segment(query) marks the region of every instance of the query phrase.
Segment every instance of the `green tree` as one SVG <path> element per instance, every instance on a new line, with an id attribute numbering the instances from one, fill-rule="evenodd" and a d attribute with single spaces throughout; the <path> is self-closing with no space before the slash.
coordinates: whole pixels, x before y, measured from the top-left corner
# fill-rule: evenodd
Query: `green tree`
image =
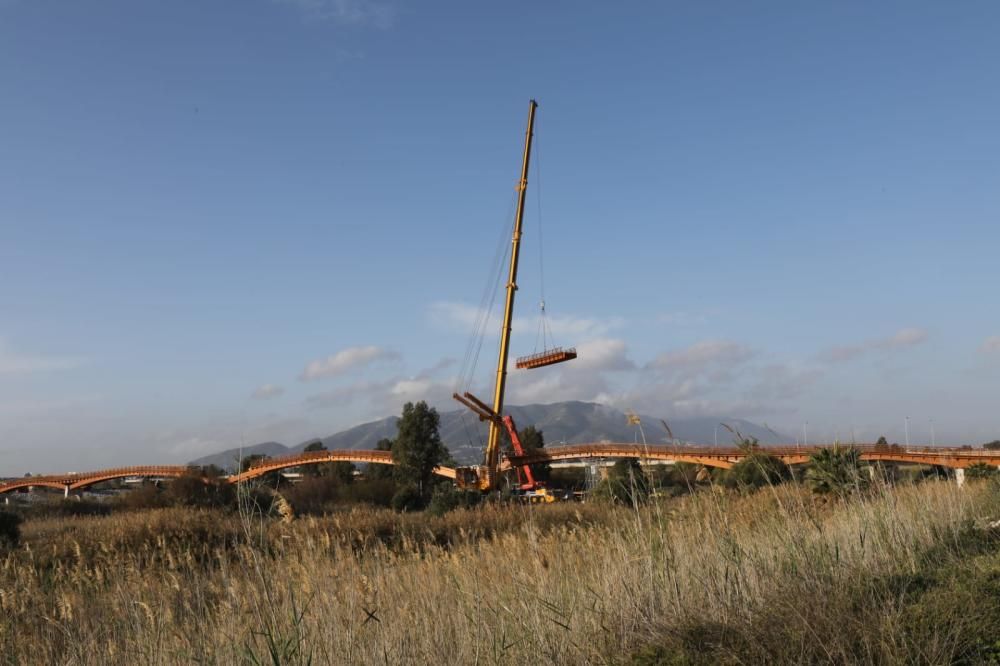
<path id="1" fill-rule="evenodd" d="M 534 425 L 530 425 L 519 432 L 519 437 L 526 453 L 530 454 L 544 449 L 545 445 L 544 431 L 537 429 Z M 537 481 L 544 483 L 548 483 L 551 478 L 551 465 L 546 462 L 532 465 L 531 470 Z"/>
<path id="2" fill-rule="evenodd" d="M 188 473 L 169 482 L 165 491 L 165 495 L 168 502 L 177 505 L 203 507 L 218 507 L 231 506 L 235 504 L 235 487 L 220 475 L 208 476 L 199 468 L 192 468 Z"/>
<path id="3" fill-rule="evenodd" d="M 638 460 L 630 458 L 625 458 L 617 460 L 608 471 L 607 477 L 596 489 L 596 495 L 617 503 L 635 505 L 646 501 L 650 494 L 650 483 Z"/>
<path id="4" fill-rule="evenodd" d="M 369 463 L 366 468 L 365 473 L 366 480 L 390 480 L 394 478 L 394 471 L 392 466 L 386 465 Z M 378 441 L 375 448 L 380 451 L 392 451 L 393 447 L 393 439 L 384 438 Z"/>
<path id="5" fill-rule="evenodd" d="M 267 459 L 267 456 L 262 454 L 251 454 L 242 458 L 240 462 L 240 472 L 246 472 L 246 471 Z"/>
<path id="6" fill-rule="evenodd" d="M 304 477 L 326 477 L 335 478 L 340 484 L 347 484 L 353 482 L 355 468 L 354 464 L 348 461 L 331 462 L 303 465 L 301 469 Z M 305 446 L 303 453 L 313 453 L 327 451 L 326 447 L 322 441 L 318 439 Z"/>
<path id="7" fill-rule="evenodd" d="M 884 435 L 879 437 L 875 445 L 878 448 L 885 448 L 889 447 L 889 443 Z"/>
<path id="8" fill-rule="evenodd" d="M 823 494 L 831 493 L 841 495 L 859 491 L 867 487 L 870 479 L 862 464 L 860 451 L 854 447 L 843 447 L 835 446 L 822 449 L 811 456 L 806 473 L 806 480 L 815 492 Z"/>
<path id="9" fill-rule="evenodd" d="M 983 448 L 987 450 L 1000 450 L 1000 440 L 994 440 L 983 445 Z"/>
<path id="10" fill-rule="evenodd" d="M 401 417 L 397 423 L 397 436 L 392 445 L 392 454 L 396 475 L 403 485 L 414 485 L 419 496 L 425 503 L 433 489 L 432 478 L 434 469 L 443 463 L 450 456 L 439 435 L 440 417 L 436 409 L 428 406 L 426 402 L 421 401 L 414 404 L 409 402 L 404 405 Z"/>
<path id="11" fill-rule="evenodd" d="M 280 471 L 276 470 L 262 475 L 256 478 L 257 483 L 260 485 L 276 488 L 284 483 L 284 479 L 281 475 Z M 269 456 L 262 454 L 250 454 L 242 459 L 240 466 L 240 471 L 245 472 L 267 460 Z"/>

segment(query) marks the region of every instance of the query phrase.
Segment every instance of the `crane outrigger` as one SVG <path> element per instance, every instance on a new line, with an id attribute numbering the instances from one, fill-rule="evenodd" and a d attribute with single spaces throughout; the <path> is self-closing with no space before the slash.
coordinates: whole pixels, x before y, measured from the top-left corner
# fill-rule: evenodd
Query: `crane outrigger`
<path id="1" fill-rule="evenodd" d="M 515 296 L 517 289 L 517 275 L 534 126 L 537 103 L 532 99 L 529 103 L 529 109 L 520 180 L 517 186 L 518 193 L 513 233 L 503 321 L 501 329 L 499 351 L 492 408 L 468 392 L 461 395 L 454 393 L 453 397 L 474 412 L 481 420 L 489 422 L 489 431 L 483 464 L 478 466 L 459 467 L 456 471 L 456 483 L 462 489 L 476 489 L 487 492 L 496 488 L 498 481 L 502 432 L 506 430 L 517 456 L 524 454 L 512 416 L 503 416 L 504 399 Z M 533 369 L 573 359 L 577 356 L 575 349 L 556 348 L 516 360 L 516 367 L 524 369 Z M 539 487 L 528 466 L 516 467 L 520 490 L 533 491 Z"/>

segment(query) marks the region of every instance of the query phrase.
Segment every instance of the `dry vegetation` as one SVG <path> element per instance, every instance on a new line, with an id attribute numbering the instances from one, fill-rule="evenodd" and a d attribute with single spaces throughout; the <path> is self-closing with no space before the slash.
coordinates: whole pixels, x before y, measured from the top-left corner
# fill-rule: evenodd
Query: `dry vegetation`
<path id="1" fill-rule="evenodd" d="M 1000 635 L 1000 554 L 989 522 L 1000 517 L 1000 495 L 988 481 L 958 489 L 954 483 L 933 482 L 838 502 L 820 502 L 799 486 L 778 486 L 749 495 L 711 490 L 633 510 L 596 504 L 535 507 L 481 507 L 436 517 L 359 508 L 326 517 L 283 520 L 209 510 L 164 509 L 96 517 L 46 518 L 25 522 L 21 545 L 0 560 L 0 660 L 10 663 L 381 663 L 738 663 L 793 662 L 880 663 L 979 663 L 996 657 Z"/>

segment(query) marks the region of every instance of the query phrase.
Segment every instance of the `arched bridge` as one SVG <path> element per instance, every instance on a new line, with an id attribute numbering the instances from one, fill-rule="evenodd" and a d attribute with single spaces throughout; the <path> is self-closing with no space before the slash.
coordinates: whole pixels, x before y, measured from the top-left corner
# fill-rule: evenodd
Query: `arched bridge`
<path id="1" fill-rule="evenodd" d="M 186 466 L 132 466 L 91 472 L 27 477 L 16 479 L 0 484 L 0 494 L 37 487 L 45 487 L 67 492 L 83 489 L 106 481 L 127 478 L 174 478 L 198 472 L 198 468 Z M 242 473 L 225 477 L 232 484 L 256 478 L 275 471 L 307 465 L 340 462 L 379 464 L 393 464 L 391 452 L 376 450 L 331 450 L 302 453 L 297 455 L 262 459 Z M 454 468 L 441 466 L 435 469 L 433 473 L 453 480 L 456 475 Z"/>
<path id="2" fill-rule="evenodd" d="M 230 481 L 236 483 L 256 478 L 268 473 L 288 468 L 299 467 L 305 465 L 339 462 L 378 464 L 393 465 L 392 452 L 379 450 L 322 450 L 290 456 L 263 459 L 244 472 L 228 477 Z M 434 469 L 434 474 L 455 480 L 456 473 L 454 468 L 441 466 Z"/>
<path id="3" fill-rule="evenodd" d="M 513 465 L 533 464 L 558 461 L 630 458 L 655 461 L 687 462 L 712 467 L 729 468 L 752 452 L 770 454 L 790 465 L 807 463 L 812 454 L 830 446 L 788 447 L 758 447 L 750 449 L 603 443 L 546 447 L 521 457 L 511 456 L 502 463 L 502 470 L 510 469 Z M 920 464 L 962 469 L 978 463 L 1000 467 L 1000 451 L 965 448 L 881 446 L 875 445 L 854 445 L 860 452 L 861 460 Z"/>
<path id="4" fill-rule="evenodd" d="M 547 447 L 524 456 L 506 458 L 500 466 L 503 472 L 517 465 L 561 461 L 630 458 L 655 461 L 685 462 L 712 467 L 729 468 L 748 454 L 747 449 L 603 443 Z M 105 481 L 133 477 L 156 478 L 174 478 L 197 472 L 197 468 L 185 466 L 133 466 L 83 473 L 26 477 L 0 484 L 0 494 L 36 487 L 45 487 L 68 492 L 86 488 Z M 923 448 L 892 446 L 858 445 L 862 460 L 932 465 L 960 469 L 979 463 L 1000 467 L 1000 451 L 965 448 Z M 391 452 L 376 450 L 332 450 L 303 453 L 298 455 L 263 459 L 242 473 L 225 477 L 232 484 L 256 478 L 275 471 L 307 465 L 340 462 L 379 464 L 393 464 Z M 752 450 L 773 455 L 791 465 L 804 463 L 823 446 L 805 447 L 759 447 Z M 435 469 L 435 474 L 452 479 L 456 477 L 455 468 L 441 466 Z"/>

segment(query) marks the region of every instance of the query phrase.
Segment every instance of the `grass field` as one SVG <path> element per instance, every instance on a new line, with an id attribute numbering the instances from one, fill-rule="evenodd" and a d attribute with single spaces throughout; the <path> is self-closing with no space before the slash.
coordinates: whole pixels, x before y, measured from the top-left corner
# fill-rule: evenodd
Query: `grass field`
<path id="1" fill-rule="evenodd" d="M 304 663 L 656 664 L 715 663 L 986 663 L 1000 655 L 1000 539 L 990 523 L 1000 518 L 1000 494 L 993 483 L 926 482 L 841 501 L 821 500 L 794 483 L 747 494 L 711 489 L 633 509 L 595 504 L 483 507 L 434 516 L 358 508 L 325 517 L 283 520 L 215 510 L 163 509 L 95 517 L 49 518 L 26 521 L 21 545 L 0 561 L 0 661 L 13 664 Z"/>

